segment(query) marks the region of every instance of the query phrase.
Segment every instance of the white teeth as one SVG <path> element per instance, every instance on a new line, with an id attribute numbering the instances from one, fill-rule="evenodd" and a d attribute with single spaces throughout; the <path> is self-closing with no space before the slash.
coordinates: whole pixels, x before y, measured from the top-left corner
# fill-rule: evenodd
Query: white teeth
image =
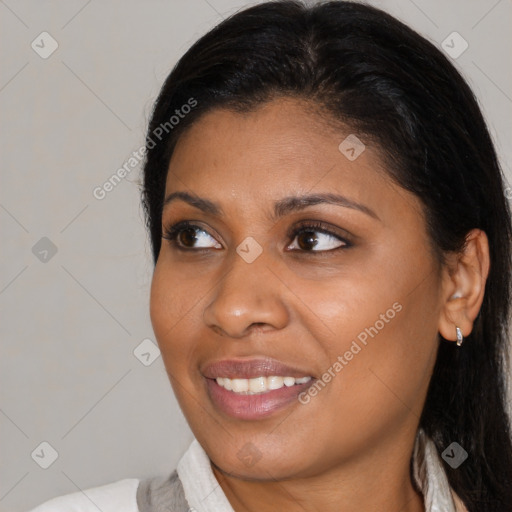
<path id="1" fill-rule="evenodd" d="M 254 393 L 263 392 L 267 390 L 266 378 L 264 377 L 259 377 L 257 378 L 249 379 L 249 391 L 253 392 Z"/>
<path id="2" fill-rule="evenodd" d="M 290 387 L 294 385 L 295 383 L 295 378 L 291 377 L 284 377 L 284 385 L 288 387 Z"/>
<path id="3" fill-rule="evenodd" d="M 231 382 L 232 386 L 232 390 L 235 392 L 247 392 L 249 389 L 249 380 L 247 379 L 232 379 Z"/>
<path id="4" fill-rule="evenodd" d="M 269 390 L 280 389 L 284 384 L 284 378 L 280 376 L 271 376 L 267 377 L 267 386 Z"/>
<path id="5" fill-rule="evenodd" d="M 273 376 L 266 377 L 262 376 L 250 379 L 242 379 L 238 378 L 232 379 L 220 377 L 216 379 L 217 384 L 227 390 L 242 394 L 255 394 L 268 392 L 268 391 L 282 388 L 283 386 L 290 387 L 296 384 L 303 384 L 311 380 L 310 376 L 298 378 L 291 377 Z"/>

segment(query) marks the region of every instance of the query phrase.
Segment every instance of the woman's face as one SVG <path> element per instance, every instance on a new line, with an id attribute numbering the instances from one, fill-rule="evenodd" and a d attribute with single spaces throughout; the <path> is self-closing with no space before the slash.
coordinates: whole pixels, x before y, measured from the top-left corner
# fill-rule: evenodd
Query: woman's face
<path id="1" fill-rule="evenodd" d="M 404 442 L 408 451 L 419 421 L 436 354 L 441 303 L 441 280 L 439 267 L 431 252 L 419 200 L 388 179 L 376 147 L 361 147 L 349 129 L 335 130 L 298 100 L 282 99 L 265 104 L 252 113 L 241 114 L 218 108 L 205 115 L 179 139 L 169 168 L 165 197 L 179 192 L 164 205 L 162 222 L 164 231 L 182 220 L 191 223 L 163 242 L 151 285 L 151 320 L 176 397 L 195 435 L 217 467 L 235 476 L 260 479 L 314 476 L 342 464 L 355 463 Z"/>

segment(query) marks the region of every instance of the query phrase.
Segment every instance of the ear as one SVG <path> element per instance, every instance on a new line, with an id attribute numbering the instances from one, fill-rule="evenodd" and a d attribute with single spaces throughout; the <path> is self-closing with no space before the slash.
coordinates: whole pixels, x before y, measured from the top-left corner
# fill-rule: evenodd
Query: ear
<path id="1" fill-rule="evenodd" d="M 483 301 L 485 286 L 489 271 L 490 261 L 488 240 L 484 230 L 474 229 L 468 233 L 463 249 L 458 253 L 449 254 L 443 270 L 442 287 L 442 305 L 438 329 L 440 334 L 447 340 L 457 341 L 456 326 L 461 329 L 463 336 L 467 336 L 472 332 L 474 320 L 477 316 Z"/>

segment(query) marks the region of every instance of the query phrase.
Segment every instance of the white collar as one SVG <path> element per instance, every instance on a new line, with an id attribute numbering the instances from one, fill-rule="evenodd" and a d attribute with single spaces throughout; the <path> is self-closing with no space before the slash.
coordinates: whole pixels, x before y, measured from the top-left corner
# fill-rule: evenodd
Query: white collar
<path id="1" fill-rule="evenodd" d="M 209 457 L 196 439 L 194 439 L 188 449 L 178 463 L 177 468 L 178 475 L 182 483 L 186 499 L 191 509 L 197 512 L 234 512 L 232 507 L 219 484 L 212 470 Z"/>
<path id="2" fill-rule="evenodd" d="M 424 497 L 425 509 L 426 512 L 462 512 L 466 511 L 465 507 L 458 497 L 451 488 L 436 447 L 433 441 L 428 437 L 421 427 L 417 432 L 413 455 L 413 477 Z"/>
<path id="3" fill-rule="evenodd" d="M 218 482 L 212 470 L 209 457 L 195 438 L 186 452 L 180 460 L 177 467 L 177 472 L 182 483 L 187 501 L 191 508 L 197 512 L 234 512 L 228 500 Z M 425 512 L 456 512 L 462 509 L 455 506 L 448 480 L 434 443 L 423 431 L 419 429 L 416 438 L 413 454 L 413 476 L 424 497 L 425 507 Z"/>

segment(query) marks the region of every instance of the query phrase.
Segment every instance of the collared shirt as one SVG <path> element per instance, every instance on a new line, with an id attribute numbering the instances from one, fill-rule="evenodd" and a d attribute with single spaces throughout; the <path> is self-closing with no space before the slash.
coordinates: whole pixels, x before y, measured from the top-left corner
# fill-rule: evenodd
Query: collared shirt
<path id="1" fill-rule="evenodd" d="M 158 512 L 162 510 L 177 512 L 235 512 L 213 473 L 209 457 L 198 442 L 194 440 L 178 463 L 177 470 L 173 471 L 170 476 L 150 478 L 142 481 L 135 479 L 126 479 L 106 485 L 55 498 L 37 507 L 29 512 L 97 512 L 98 508 L 104 512 Z M 468 512 L 462 502 L 449 486 L 448 480 L 436 448 L 432 440 L 420 429 L 417 434 L 413 454 L 413 477 L 424 497 L 425 512 Z"/>
<path id="2" fill-rule="evenodd" d="M 413 455 L 413 476 L 424 497 L 425 512 L 468 512 L 456 494 L 450 488 L 447 477 L 434 444 L 426 435 L 421 428 L 417 435 Z M 234 512 L 212 471 L 209 458 L 198 442 L 194 440 L 187 452 L 179 462 L 177 471 L 185 492 L 189 504 L 196 512 Z"/>

